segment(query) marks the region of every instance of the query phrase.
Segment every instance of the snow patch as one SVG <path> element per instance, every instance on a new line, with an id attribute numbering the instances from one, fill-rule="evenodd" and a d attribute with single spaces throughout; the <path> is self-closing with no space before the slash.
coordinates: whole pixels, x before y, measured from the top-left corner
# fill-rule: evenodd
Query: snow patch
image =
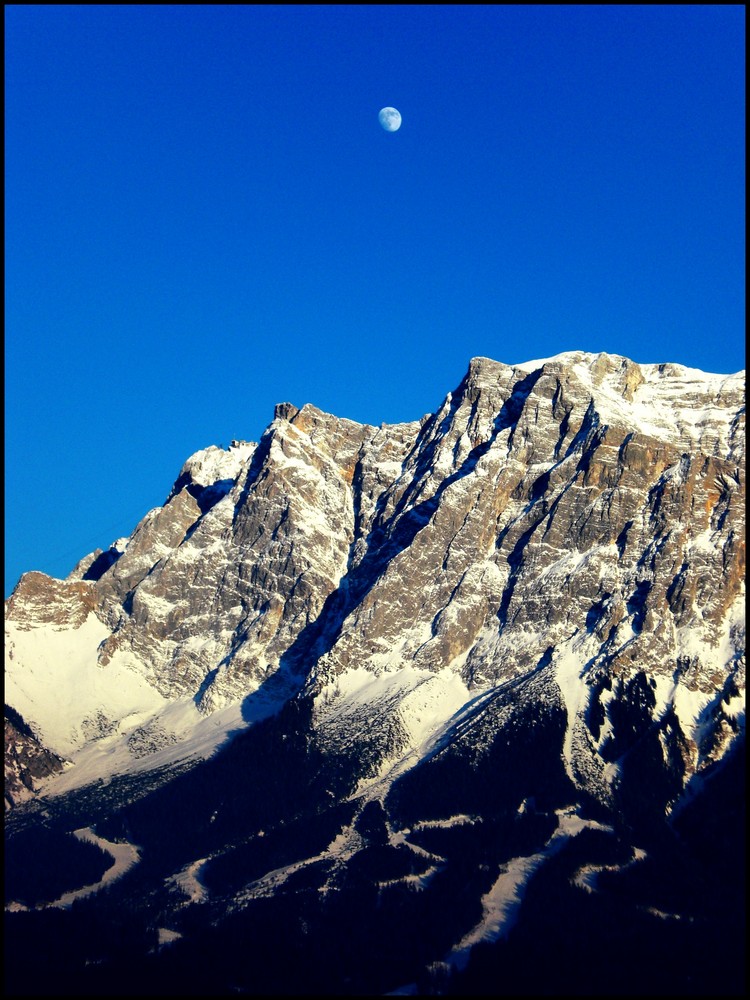
<path id="1" fill-rule="evenodd" d="M 14 646 L 14 658 L 6 662 L 6 701 L 26 719 L 32 719 L 37 736 L 44 745 L 59 755 L 69 759 L 87 740 L 108 727 L 115 728 L 119 720 L 134 713 L 149 714 L 164 706 L 166 701 L 139 672 L 137 660 L 122 653 L 116 654 L 106 668 L 99 664 L 96 655 L 99 644 L 110 635 L 110 630 L 92 612 L 77 629 L 58 630 L 49 624 L 25 631 L 13 622 L 6 624 L 6 644 Z"/>
<path id="2" fill-rule="evenodd" d="M 168 928 L 159 928 L 157 928 L 158 942 L 158 947 L 159 949 L 170 944 L 184 936 L 181 933 Z"/>
<path id="3" fill-rule="evenodd" d="M 236 480 L 257 447 L 255 442 L 233 442 L 231 449 L 226 450 L 214 445 L 198 451 L 188 458 L 180 471 L 180 475 L 189 474 L 194 484 L 202 486 L 210 486 L 223 480 Z"/>
<path id="4" fill-rule="evenodd" d="M 209 897 L 204 885 L 201 880 L 201 872 L 208 859 L 204 858 L 192 862 L 175 875 L 171 876 L 165 880 L 165 885 L 175 887 L 187 897 L 187 903 L 202 903 Z"/>
<path id="5" fill-rule="evenodd" d="M 588 688 L 582 678 L 583 662 L 578 650 L 574 650 L 571 644 L 565 644 L 555 656 L 555 678 L 560 689 L 567 714 L 567 725 L 563 743 L 563 759 L 566 772 L 576 788 L 578 783 L 573 766 L 573 739 L 577 720 L 587 706 Z"/>
<path id="6" fill-rule="evenodd" d="M 149 727 L 168 736 L 150 753 L 135 757 L 128 742 L 136 727 L 90 742 L 69 756 L 73 766 L 61 773 L 48 778 L 41 787 L 45 795 L 59 796 L 73 789 L 98 781 L 108 782 L 114 775 L 158 769 L 208 757 L 236 731 L 247 726 L 243 719 L 241 703 L 236 703 L 209 716 L 200 713 L 191 698 L 184 698 L 169 704 L 155 712 L 131 716 L 128 721 L 138 720 L 140 728 Z"/>
<path id="7" fill-rule="evenodd" d="M 515 858 L 502 865 L 500 874 L 490 889 L 482 898 L 483 917 L 446 956 L 445 961 L 460 970 L 464 969 L 468 961 L 471 948 L 479 942 L 494 942 L 507 934 L 515 922 L 529 880 L 544 861 L 558 852 L 570 838 L 575 836 L 587 827 L 611 832 L 612 828 L 591 820 L 582 819 L 573 809 L 557 810 L 558 826 L 543 849 L 534 855 Z"/>
<path id="8" fill-rule="evenodd" d="M 53 902 L 46 904 L 39 908 L 69 908 L 74 900 L 83 898 L 101 890 L 126 874 L 140 859 L 139 849 L 135 845 L 125 842 L 112 842 L 100 837 L 90 828 L 82 828 L 73 832 L 79 840 L 91 842 L 109 853 L 114 858 L 114 863 L 103 875 L 101 879 L 97 882 L 66 893 Z"/>
<path id="9" fill-rule="evenodd" d="M 647 857 L 647 853 L 641 848 L 633 847 L 633 856 L 630 860 L 622 864 L 606 865 L 586 865 L 580 868 L 571 879 L 572 884 L 589 893 L 598 892 L 598 881 L 599 875 L 605 872 L 622 872 L 643 860 Z"/>

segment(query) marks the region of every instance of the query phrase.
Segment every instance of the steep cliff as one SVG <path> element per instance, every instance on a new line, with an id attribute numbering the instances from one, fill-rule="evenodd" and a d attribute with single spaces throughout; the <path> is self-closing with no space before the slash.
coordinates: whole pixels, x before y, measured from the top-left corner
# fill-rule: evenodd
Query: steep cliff
<path id="1" fill-rule="evenodd" d="M 514 995 L 712 992 L 719 965 L 729 992 L 742 992 L 745 672 L 744 374 L 712 375 L 673 365 L 638 365 L 620 356 L 571 353 L 514 367 L 479 357 L 435 412 L 411 423 L 373 427 L 283 402 L 259 442 L 200 450 L 184 464 L 163 506 L 148 512 L 130 536 L 83 558 L 65 581 L 26 573 L 6 605 L 6 700 L 27 729 L 6 739 L 10 836 L 16 856 L 38 865 L 29 830 L 42 823 L 53 837 L 96 828 L 99 845 L 144 859 L 98 893 L 95 885 L 49 936 L 45 914 L 18 897 L 7 902 L 21 952 L 33 956 L 41 938 L 52 941 L 48 967 L 67 971 L 53 983 L 39 970 L 34 989 L 96 993 L 116 979 L 128 992 L 297 994 L 494 993 L 499 978 Z M 43 871 L 26 898 L 44 899 Z"/>
<path id="2" fill-rule="evenodd" d="M 618 733 L 608 705 L 625 697 L 639 675 L 648 679 L 648 715 L 661 730 L 671 762 L 685 780 L 732 741 L 744 686 L 744 377 L 708 375 L 674 365 L 640 366 L 621 357 L 575 353 L 512 367 L 479 357 L 435 413 L 414 423 L 373 427 L 283 403 L 260 441 L 200 451 L 185 463 L 163 507 L 148 512 L 129 538 L 83 560 L 65 582 L 27 573 L 8 602 L 7 698 L 51 750 L 71 757 L 98 735 L 127 734 L 145 723 L 164 732 L 155 714 L 179 700 L 207 714 L 250 698 L 275 704 L 301 689 L 315 696 L 319 721 L 352 715 L 345 692 L 353 686 L 359 704 L 407 667 L 414 682 L 392 685 L 390 732 L 412 725 L 398 699 L 428 699 L 418 733 L 401 732 L 399 753 L 474 695 L 542 671 L 560 693 L 568 715 L 564 757 L 572 776 L 605 796 L 616 771 Z M 188 732 L 167 727 L 168 739 L 179 745 Z M 73 674 L 63 670 L 58 659 L 79 662 Z"/>

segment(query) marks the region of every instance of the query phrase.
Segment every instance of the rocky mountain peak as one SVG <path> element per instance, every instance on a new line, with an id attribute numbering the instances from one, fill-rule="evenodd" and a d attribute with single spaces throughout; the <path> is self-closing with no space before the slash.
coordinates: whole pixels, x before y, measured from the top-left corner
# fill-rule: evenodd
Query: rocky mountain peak
<path id="1" fill-rule="evenodd" d="M 659 713 L 674 705 L 695 748 L 690 767 L 698 767 L 705 719 L 686 707 L 719 697 L 727 682 L 742 683 L 741 599 L 744 592 L 744 377 L 704 374 L 676 365 L 639 365 L 622 356 L 572 351 L 541 361 L 509 365 L 478 356 L 434 413 L 419 421 L 375 427 L 327 414 L 311 404 L 279 403 L 262 440 L 202 449 L 186 460 L 163 506 L 149 512 L 120 547 L 88 561 L 64 583 L 32 574 L 24 576 L 6 609 L 17 647 L 22 633 L 47 627 L 77 629 L 90 613 L 105 631 L 88 654 L 99 671 L 117 664 L 136 674 L 161 699 L 190 699 L 208 715 L 269 687 L 330 695 L 351 672 L 375 679 L 409 669 L 456 680 L 467 693 L 506 683 L 542 669 L 576 677 L 581 689 L 571 710 L 588 741 L 586 716 L 619 676 L 625 685 L 640 671 L 655 679 Z M 53 750 L 70 745 L 71 731 L 58 744 L 49 712 L 23 682 L 20 647 L 9 678 L 19 712 L 34 722 Z M 74 745 L 82 745 L 86 720 L 73 714 Z M 102 714 L 117 728 L 124 719 L 105 706 Z"/>
<path id="2" fill-rule="evenodd" d="M 637 364 L 620 356 L 575 351 L 513 366 L 478 357 L 433 413 L 411 422 L 373 426 L 281 402 L 260 440 L 202 449 L 185 461 L 163 505 L 147 512 L 129 537 L 83 558 L 65 581 L 25 573 L 6 605 L 6 787 L 16 883 L 27 894 L 6 904 L 31 956 L 38 950 L 34 906 L 66 905 L 66 889 L 88 896 L 58 922 L 69 993 L 98 995 L 100 967 L 135 996 L 145 983 L 167 992 L 369 993 L 484 994 L 510 975 L 516 992 L 597 992 L 611 976 L 612 940 L 626 943 L 619 973 L 641 994 L 665 953 L 691 955 L 680 989 L 715 988 L 715 959 L 702 960 L 706 940 L 732 969 L 744 943 L 736 874 L 745 839 L 741 812 L 745 713 L 745 566 L 744 373 L 717 376 L 670 364 Z M 81 836 L 137 868 L 94 883 L 103 861 L 82 849 Z M 114 955 L 90 929 L 115 914 L 132 935 L 125 960 L 118 922 Z M 561 942 L 550 975 L 536 973 L 539 940 Z M 300 962 L 267 964 L 290 937 Z M 81 868 L 78 886 L 59 883 L 70 859 Z M 569 968 L 584 941 L 593 972 Z M 657 991 L 675 992 L 671 964 Z M 103 905 L 87 897 L 107 883 Z"/>
<path id="3" fill-rule="evenodd" d="M 299 412 L 299 408 L 288 402 L 283 402 L 276 405 L 274 411 L 274 420 L 286 420 L 291 421 Z"/>

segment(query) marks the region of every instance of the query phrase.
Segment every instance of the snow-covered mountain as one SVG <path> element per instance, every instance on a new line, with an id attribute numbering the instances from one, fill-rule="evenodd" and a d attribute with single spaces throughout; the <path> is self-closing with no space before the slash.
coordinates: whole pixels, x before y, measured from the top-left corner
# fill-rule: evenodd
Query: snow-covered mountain
<path id="1" fill-rule="evenodd" d="M 164 504 L 144 517 L 131 536 L 82 559 L 67 580 L 23 575 L 6 606 L 6 699 L 15 748 L 9 755 L 6 721 L 6 799 L 12 844 L 21 858 L 35 821 L 55 835 L 95 826 L 99 845 L 129 841 L 141 860 L 110 886 L 106 898 L 119 898 L 117 919 L 94 892 L 76 906 L 118 922 L 124 912 L 138 941 L 128 965 L 201 983 L 195 946 L 205 947 L 226 992 L 482 992 L 501 964 L 518 977 L 535 934 L 548 918 L 534 900 L 544 884 L 588 934 L 600 935 L 602 914 L 643 941 L 687 942 L 696 931 L 724 925 L 707 914 L 713 904 L 735 917 L 737 903 L 723 885 L 700 890 L 681 868 L 714 828 L 697 881 L 714 878 L 735 847 L 737 815 L 731 811 L 744 746 L 744 374 L 713 375 L 671 364 L 639 365 L 615 355 L 570 352 L 544 361 L 507 365 L 479 357 L 434 414 L 400 425 L 363 426 L 309 406 L 280 405 L 259 443 L 236 442 L 227 450 L 210 447 L 187 459 Z M 71 974 L 76 984 L 104 984 L 121 962 L 106 946 L 100 962 L 85 949 Z M 285 926 L 308 977 L 272 962 Z M 250 935 L 255 965 L 252 976 L 240 962 L 236 935 Z M 648 992 L 644 960 L 628 966 L 630 991 Z M 559 954 L 575 991 L 592 981 Z M 352 923 L 375 937 L 380 965 Z M 41 919 L 38 912 L 13 913 L 12 921 Z M 527 993 L 544 986 L 540 970 Z"/>

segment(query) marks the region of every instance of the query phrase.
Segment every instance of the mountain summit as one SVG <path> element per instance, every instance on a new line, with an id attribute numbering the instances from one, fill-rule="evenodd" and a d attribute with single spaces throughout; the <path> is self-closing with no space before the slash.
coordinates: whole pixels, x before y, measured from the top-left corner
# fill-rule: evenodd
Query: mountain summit
<path id="1" fill-rule="evenodd" d="M 147 513 L 130 536 L 83 558 L 66 580 L 25 573 L 6 605 L 6 791 L 11 839 L 21 858 L 35 816 L 59 839 L 77 827 L 95 828 L 102 844 L 133 843 L 144 859 L 108 889 L 139 936 L 128 969 L 203 983 L 195 943 L 222 969 L 219 990 L 247 992 L 482 992 L 503 967 L 518 991 L 531 943 L 550 918 L 534 900 L 542 887 L 604 948 L 602 917 L 647 951 L 656 939 L 671 947 L 726 928 L 712 908 L 734 916 L 739 905 L 724 883 L 699 890 L 705 879 L 721 880 L 736 837 L 716 819 L 737 823 L 733 799 L 744 743 L 744 374 L 712 375 L 673 364 L 641 365 L 615 355 L 572 352 L 514 366 L 479 357 L 434 413 L 414 422 L 374 427 L 282 402 L 260 441 L 206 448 L 187 459 L 162 506 Z M 104 988 L 123 963 L 111 948 L 97 965 L 84 945 L 68 985 Z M 665 967 L 649 980 L 651 954 L 622 969 L 631 993 L 670 987 Z M 269 941 L 288 920 L 301 968 L 269 964 Z M 577 972 L 563 946 L 572 930 L 558 931 L 561 981 L 585 991 L 599 965 Z M 251 975 L 230 943 L 248 935 L 257 967 Z M 27 889 L 11 903 L 28 922 L 38 915 Z M 697 881 L 683 875 L 693 852 L 706 848 Z M 374 941 L 368 950 L 350 925 L 355 911 Z M 535 969 L 524 993 L 546 988 L 546 971 Z M 98 912 L 103 894 L 94 892 L 74 913 Z M 705 972 L 693 963 L 690 983 Z"/>

